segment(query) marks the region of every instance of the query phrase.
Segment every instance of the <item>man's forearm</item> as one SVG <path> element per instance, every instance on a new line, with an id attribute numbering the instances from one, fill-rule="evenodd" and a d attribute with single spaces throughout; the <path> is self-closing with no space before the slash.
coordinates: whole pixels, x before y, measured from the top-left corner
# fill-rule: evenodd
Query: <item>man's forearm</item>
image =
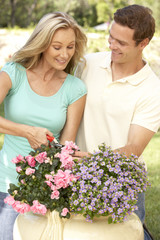
<path id="1" fill-rule="evenodd" d="M 122 154 L 123 153 L 128 157 L 132 154 L 137 155 L 139 157 L 142 153 L 144 149 L 143 149 L 139 146 L 133 144 L 129 144 L 125 146 L 118 149 L 115 149 L 114 152 L 118 152 Z"/>

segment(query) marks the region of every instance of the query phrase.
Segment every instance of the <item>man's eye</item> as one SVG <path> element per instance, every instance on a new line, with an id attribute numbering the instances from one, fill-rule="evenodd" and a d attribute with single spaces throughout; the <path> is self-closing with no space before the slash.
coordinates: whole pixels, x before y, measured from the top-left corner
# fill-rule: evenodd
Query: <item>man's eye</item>
<path id="1" fill-rule="evenodd" d="M 122 46 L 126 45 L 124 44 L 126 43 L 120 42 L 118 43 Z"/>

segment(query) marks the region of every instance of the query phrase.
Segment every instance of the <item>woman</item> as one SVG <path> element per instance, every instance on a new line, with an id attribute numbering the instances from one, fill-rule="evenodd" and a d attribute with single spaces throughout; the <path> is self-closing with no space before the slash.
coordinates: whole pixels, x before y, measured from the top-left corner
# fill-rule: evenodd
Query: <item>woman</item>
<path id="1" fill-rule="evenodd" d="M 39 22 L 25 45 L 13 55 L 12 60 L 3 67 L 0 76 L 0 87 L 1 91 L 0 100 L 1 104 L 4 99 L 5 118 L 0 117 L 0 132 L 5 134 L 4 143 L 3 147 L 0 153 L 0 217 L 1 221 L 0 228 L 0 240 L 12 240 L 12 229 L 17 213 L 11 208 L 3 203 L 7 194 L 7 190 L 10 182 L 16 183 L 16 173 L 14 164 L 11 162 L 12 158 L 20 154 L 24 156 L 28 154 L 31 150 L 39 147 L 43 144 L 48 145 L 47 135 L 55 137 L 62 145 L 67 140 L 75 141 L 76 135 L 83 112 L 85 103 L 86 89 L 81 80 L 71 75 L 75 66 L 83 55 L 86 44 L 86 37 L 81 29 L 73 19 L 65 13 L 57 12 L 45 15 Z"/>

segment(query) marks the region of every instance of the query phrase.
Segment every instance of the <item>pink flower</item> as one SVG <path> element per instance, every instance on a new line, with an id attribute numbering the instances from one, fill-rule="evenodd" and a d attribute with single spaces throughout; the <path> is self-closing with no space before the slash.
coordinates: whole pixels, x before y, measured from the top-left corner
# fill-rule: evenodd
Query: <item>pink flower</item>
<path id="1" fill-rule="evenodd" d="M 53 181 L 53 176 L 48 174 L 46 174 L 45 177 L 47 180 L 52 181 Z"/>
<path id="2" fill-rule="evenodd" d="M 24 180 L 22 178 L 21 183 L 24 184 L 25 184 Z"/>
<path id="3" fill-rule="evenodd" d="M 76 177 L 72 174 L 70 174 L 70 179 L 71 183 L 72 181 L 76 182 L 79 178 L 80 177 Z"/>
<path id="4" fill-rule="evenodd" d="M 46 206 L 42 204 L 39 203 L 38 200 L 34 200 L 33 203 L 33 205 L 32 205 L 30 210 L 34 213 L 38 213 L 44 215 L 46 214 L 47 210 Z"/>
<path id="5" fill-rule="evenodd" d="M 53 191 L 57 190 L 56 186 L 54 185 L 52 185 L 51 188 L 52 192 Z"/>
<path id="6" fill-rule="evenodd" d="M 54 190 L 56 191 L 53 191 L 51 195 L 51 199 L 59 199 L 59 194 L 60 194 L 58 190 Z"/>
<path id="7" fill-rule="evenodd" d="M 29 212 L 30 211 L 30 207 L 29 204 L 23 203 L 22 203 L 19 201 L 15 201 L 15 202 L 14 206 L 13 206 L 16 211 L 22 214 L 26 213 L 24 212 Z"/>
<path id="8" fill-rule="evenodd" d="M 35 158 L 39 163 L 43 163 L 47 158 L 47 152 L 45 151 L 46 152 L 42 152 L 38 154 Z"/>
<path id="9" fill-rule="evenodd" d="M 12 162 L 16 164 L 22 161 L 25 162 L 25 160 L 23 156 L 19 154 L 17 157 L 12 159 Z"/>
<path id="10" fill-rule="evenodd" d="M 64 216 L 66 216 L 69 211 L 67 208 L 63 208 L 61 215 Z"/>
<path id="11" fill-rule="evenodd" d="M 10 195 L 8 196 L 4 199 L 4 201 L 5 203 L 11 205 L 13 205 L 15 202 L 14 197 Z"/>
<path id="12" fill-rule="evenodd" d="M 65 145 L 62 149 L 61 154 L 63 152 L 67 152 L 69 154 L 73 154 L 74 152 L 74 150 L 79 150 L 79 147 L 72 141 L 65 141 Z"/>
<path id="13" fill-rule="evenodd" d="M 54 176 L 54 182 L 56 186 L 57 189 L 64 188 L 68 187 L 70 180 L 70 170 L 64 170 L 66 171 L 58 170 L 57 174 Z"/>
<path id="14" fill-rule="evenodd" d="M 34 173 L 35 173 L 35 169 L 29 168 L 27 168 L 25 172 L 26 175 L 30 175 Z"/>
<path id="15" fill-rule="evenodd" d="M 53 182 L 47 181 L 44 182 L 51 188 L 53 184 L 51 183 Z"/>
<path id="16" fill-rule="evenodd" d="M 25 157 L 28 163 L 31 167 L 35 167 L 36 163 L 36 162 L 33 156 L 29 155 Z"/>
<path id="17" fill-rule="evenodd" d="M 22 171 L 21 166 L 17 166 L 19 167 L 16 167 L 16 171 L 19 172 L 21 172 Z"/>
<path id="18" fill-rule="evenodd" d="M 61 152 L 63 153 L 59 154 L 60 161 L 62 162 L 61 168 L 64 167 L 66 169 L 72 169 L 72 168 L 74 164 L 74 162 L 72 156 L 70 155 L 66 152 Z"/>

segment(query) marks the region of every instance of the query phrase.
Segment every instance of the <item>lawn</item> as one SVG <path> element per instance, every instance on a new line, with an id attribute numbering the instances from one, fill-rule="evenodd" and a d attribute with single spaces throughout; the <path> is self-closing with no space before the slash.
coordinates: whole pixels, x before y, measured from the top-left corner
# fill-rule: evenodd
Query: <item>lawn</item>
<path id="1" fill-rule="evenodd" d="M 146 193 L 146 223 L 149 229 L 152 233 L 154 238 L 154 240 L 159 240 L 160 238 L 160 132 L 158 132 L 152 139 L 148 145 L 144 153 L 144 158 L 147 164 L 148 170 L 148 174 L 151 185 L 148 189 Z"/>

